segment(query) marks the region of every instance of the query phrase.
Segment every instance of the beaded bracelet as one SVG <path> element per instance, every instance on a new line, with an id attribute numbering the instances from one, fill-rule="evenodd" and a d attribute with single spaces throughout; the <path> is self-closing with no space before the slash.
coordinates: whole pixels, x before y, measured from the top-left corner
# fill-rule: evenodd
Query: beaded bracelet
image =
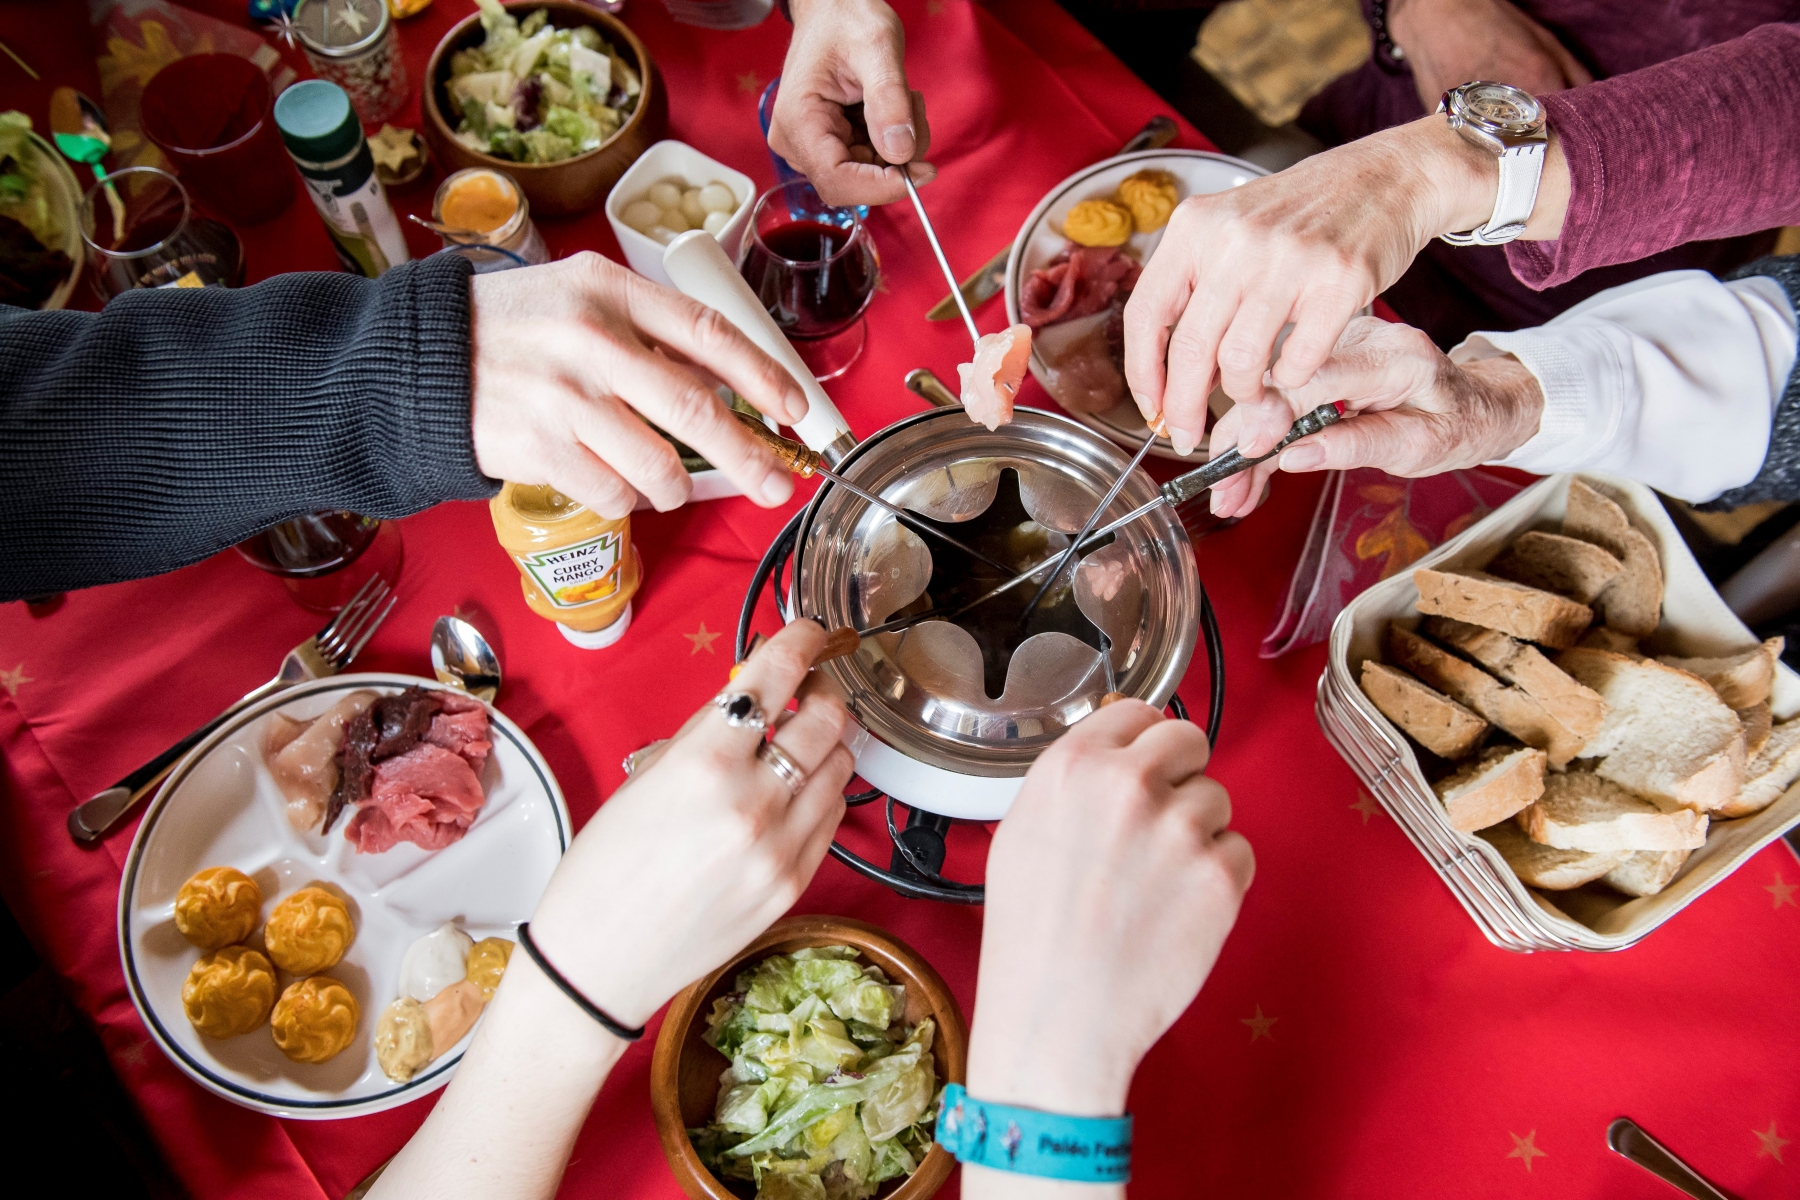
<path id="1" fill-rule="evenodd" d="M 549 963 L 531 936 L 528 922 L 518 925 L 519 942 L 538 969 L 586 1014 L 615 1036 L 627 1042 L 639 1041 L 645 1034 L 645 1027 L 630 1028 L 615 1020 L 581 994 L 566 978 Z"/>
<path id="2" fill-rule="evenodd" d="M 1008 1172 L 1086 1183 L 1124 1183 L 1129 1181 L 1133 1123 L 1130 1114 L 1117 1118 L 1078 1117 L 986 1102 L 969 1097 L 961 1084 L 946 1085 L 936 1128 L 936 1141 L 960 1162 Z"/>

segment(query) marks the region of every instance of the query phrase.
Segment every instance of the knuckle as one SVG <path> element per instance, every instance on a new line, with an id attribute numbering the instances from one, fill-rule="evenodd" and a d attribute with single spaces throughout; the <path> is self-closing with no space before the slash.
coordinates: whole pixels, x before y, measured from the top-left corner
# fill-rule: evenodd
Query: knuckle
<path id="1" fill-rule="evenodd" d="M 1170 360 L 1180 359 L 1197 362 L 1211 359 L 1214 349 L 1211 339 L 1184 325 L 1177 325 L 1170 337 L 1168 355 Z"/>

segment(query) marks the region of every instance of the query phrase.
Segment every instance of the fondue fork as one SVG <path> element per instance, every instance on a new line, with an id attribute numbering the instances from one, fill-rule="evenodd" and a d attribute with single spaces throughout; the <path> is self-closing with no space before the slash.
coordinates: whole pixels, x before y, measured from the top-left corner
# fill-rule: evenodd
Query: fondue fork
<path id="1" fill-rule="evenodd" d="M 1273 458 L 1291 443 L 1335 424 L 1342 418 L 1341 402 L 1320 406 L 1299 419 L 1269 453 L 1253 459 L 1246 459 L 1234 448 L 1200 467 L 1160 486 L 1158 497 L 1072 543 L 1071 551 L 1093 549 L 1104 537 L 1166 504 L 1174 508 L 1196 497 L 1230 477 Z M 930 609 L 857 631 L 863 637 L 901 630 L 926 620 L 940 618 L 951 620 L 1008 591 L 1061 560 L 1048 558 L 953 611 Z"/>
<path id="2" fill-rule="evenodd" d="M 1042 599 L 1074 558 L 1081 544 L 1139 466 L 1157 440 L 1164 427 L 1160 417 L 1153 425 L 1147 438 L 1129 464 L 1120 474 L 1057 561 L 1054 569 L 1041 585 L 1019 616 L 1018 623 L 1023 626 Z"/>
<path id="3" fill-rule="evenodd" d="M 916 187 L 907 170 L 903 166 L 900 171 L 912 204 L 917 213 L 937 262 L 951 288 L 951 293 L 973 343 L 979 345 L 980 335 L 958 281 L 948 262 Z"/>
<path id="4" fill-rule="evenodd" d="M 868 502 L 889 512 L 904 525 L 918 533 L 935 538 L 995 568 L 1011 580 L 1019 576 L 1014 568 L 977 550 L 912 513 L 853 483 L 823 465 L 822 456 L 804 445 L 782 437 L 772 431 L 758 418 L 737 411 L 737 416 L 751 433 L 772 450 L 782 465 L 803 479 L 818 474 Z"/>

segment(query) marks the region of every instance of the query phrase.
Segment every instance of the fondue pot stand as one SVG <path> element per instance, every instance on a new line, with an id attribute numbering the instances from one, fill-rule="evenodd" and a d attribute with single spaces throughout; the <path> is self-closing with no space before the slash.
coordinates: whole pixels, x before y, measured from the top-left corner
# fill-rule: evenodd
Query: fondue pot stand
<path id="1" fill-rule="evenodd" d="M 756 605 L 769 584 L 782 620 L 816 619 L 829 628 L 867 629 L 930 609 L 939 615 L 898 630 L 866 636 L 855 653 L 819 665 L 843 690 L 855 724 L 847 740 L 868 790 L 845 797 L 852 807 L 883 800 L 894 853 L 886 870 L 835 842 L 830 852 L 847 866 L 910 897 L 980 904 L 984 889 L 941 876 L 952 821 L 990 822 L 1003 818 L 1036 756 L 1115 690 L 1187 717 L 1176 689 L 1204 632 L 1211 685 L 1208 738 L 1217 738 L 1223 703 L 1223 661 L 1216 618 L 1198 576 L 1189 537 L 1175 509 L 1165 504 L 1124 527 L 1065 571 L 1023 625 L 1019 613 L 1043 577 L 960 614 L 955 611 L 1005 578 L 937 538 L 922 537 L 882 509 L 825 479 L 809 505 L 783 528 L 757 568 L 740 616 L 735 658 L 746 657 Z M 1121 449 L 1072 419 L 1019 407 L 1011 423 L 989 432 L 958 409 L 930 410 L 899 421 L 860 443 L 836 467 L 837 473 L 1021 570 L 1065 549 L 1130 460 Z M 1135 470 L 1100 519 L 1104 523 L 1158 498 L 1157 484 Z M 909 809 L 904 829 L 895 822 L 895 802 Z"/>

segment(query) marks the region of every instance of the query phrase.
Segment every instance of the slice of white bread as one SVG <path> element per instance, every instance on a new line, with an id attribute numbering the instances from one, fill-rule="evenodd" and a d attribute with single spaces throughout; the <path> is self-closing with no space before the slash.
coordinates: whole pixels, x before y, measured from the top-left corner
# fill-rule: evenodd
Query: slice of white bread
<path id="1" fill-rule="evenodd" d="M 1582 604 L 1590 604 L 1624 568 L 1620 560 L 1600 546 L 1582 539 L 1539 531 L 1528 531 L 1517 538 L 1487 569 L 1493 575 L 1564 595 Z"/>
<path id="2" fill-rule="evenodd" d="M 1574 648 L 1560 655 L 1556 664 L 1602 696 L 1609 707 L 1606 719 L 1580 752 L 1580 757 L 1602 757 L 1596 773 L 1641 795 L 1703 811 L 1717 810 L 1738 796 L 1743 783 L 1746 758 L 1744 729 L 1735 714 L 1700 677 L 1649 659 L 1635 659 L 1605 650 Z M 1640 845 L 1631 849 L 1675 848 Z"/>
<path id="3" fill-rule="evenodd" d="M 1658 894 L 1673 880 L 1692 852 L 1688 850 L 1638 851 L 1603 876 L 1602 881 L 1627 895 L 1642 897 Z"/>
<path id="4" fill-rule="evenodd" d="M 1550 890 L 1568 890 L 1598 879 L 1630 857 L 1627 851 L 1596 853 L 1555 849 L 1530 840 L 1511 821 L 1480 831 L 1477 835 L 1494 846 L 1521 881 L 1529 886 Z"/>
<path id="5" fill-rule="evenodd" d="M 1390 624 L 1387 639 L 1388 658 L 1420 679 L 1530 746 L 1547 752 L 1550 766 L 1560 769 L 1579 753 L 1587 739 L 1576 735 L 1550 715 L 1541 703 L 1519 688 L 1505 685 L 1487 672 L 1397 624 Z"/>
<path id="6" fill-rule="evenodd" d="M 1752 759 L 1762 752 L 1769 739 L 1772 728 L 1772 710 L 1767 701 L 1748 708 L 1736 710 L 1744 730 L 1747 755 Z"/>
<path id="7" fill-rule="evenodd" d="M 1573 772 L 1548 776 L 1543 795 L 1515 817 L 1529 839 L 1557 848 L 1593 852 L 1692 849 L 1704 845 L 1708 816 L 1677 805 L 1664 806 L 1643 798 L 1596 774 Z"/>
<path id="8" fill-rule="evenodd" d="M 1634 657 L 1644 657 L 1640 654 L 1638 639 L 1632 635 L 1601 625 L 1596 625 L 1580 638 L 1577 646 L 1608 650 Z"/>
<path id="9" fill-rule="evenodd" d="M 1746 709 L 1769 699 L 1775 675 L 1775 666 L 1785 646 L 1785 638 L 1775 637 L 1753 647 L 1726 656 L 1685 658 L 1665 655 L 1658 656 L 1658 661 L 1699 676 L 1708 682 L 1726 704 L 1735 709 Z"/>
<path id="10" fill-rule="evenodd" d="M 1372 659 L 1364 660 L 1361 675 L 1361 688 L 1379 711 L 1407 734 L 1433 753 L 1447 759 L 1459 759 L 1473 750 L 1487 731 L 1488 723 L 1476 714 L 1403 672 Z"/>
<path id="11" fill-rule="evenodd" d="M 1418 609 L 1422 614 L 1444 616 L 1504 632 L 1523 640 L 1537 642 L 1560 649 L 1571 647 L 1592 621 L 1592 610 L 1557 594 L 1530 587 L 1481 572 L 1438 570 L 1423 568 L 1415 571 L 1413 577 L 1419 592 Z"/>
<path id="12" fill-rule="evenodd" d="M 1473 832 L 1502 822 L 1539 798 L 1543 792 L 1547 758 L 1542 751 L 1525 747 L 1511 748 L 1496 747 L 1460 767 L 1457 771 L 1432 785 L 1445 808 L 1451 825 L 1461 832 Z"/>
<path id="13" fill-rule="evenodd" d="M 1503 681 L 1515 685 L 1537 700 L 1548 714 L 1584 743 L 1599 729 L 1606 712 L 1605 700 L 1597 693 L 1573 679 L 1535 647 L 1503 633 L 1443 617 L 1430 617 L 1425 620 L 1424 631 L 1433 639 L 1475 660 Z"/>
<path id="14" fill-rule="evenodd" d="M 1716 811 L 1719 818 L 1732 818 L 1750 815 L 1761 811 L 1782 795 L 1800 774 L 1800 718 L 1773 726 L 1761 751 L 1747 764 L 1747 780 L 1737 796 Z"/>
<path id="15" fill-rule="evenodd" d="M 1595 607 L 1605 625 L 1641 638 L 1653 633 L 1659 623 L 1663 593 L 1663 577 L 1659 555 L 1653 540 L 1633 525 L 1622 506 L 1579 478 L 1571 481 L 1562 534 L 1595 543 L 1621 561 L 1623 570 L 1596 597 Z"/>

